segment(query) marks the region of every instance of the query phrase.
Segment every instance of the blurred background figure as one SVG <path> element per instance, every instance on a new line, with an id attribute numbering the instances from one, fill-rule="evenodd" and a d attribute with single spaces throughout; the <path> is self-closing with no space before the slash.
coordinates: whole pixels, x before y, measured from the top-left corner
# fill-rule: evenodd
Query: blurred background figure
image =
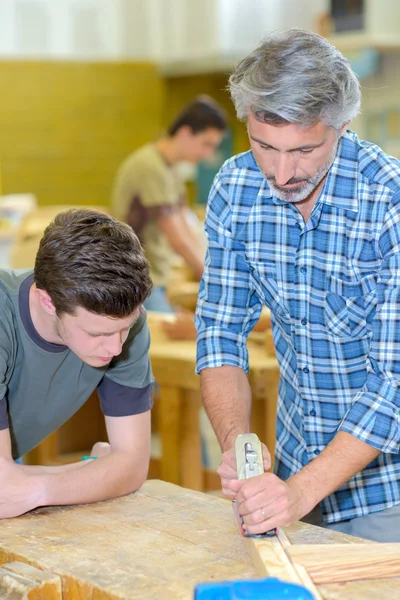
<path id="1" fill-rule="evenodd" d="M 119 169 L 114 183 L 112 199 L 112 212 L 115 217 L 131 225 L 143 244 L 150 264 L 154 288 L 151 296 L 144 305 L 148 310 L 171 314 L 174 310 L 167 296 L 167 290 L 175 253 L 182 257 L 196 280 L 200 280 L 203 270 L 204 254 L 203 245 L 187 206 L 185 184 L 179 169 L 180 163 L 190 163 L 195 165 L 211 156 L 220 144 L 227 127 L 225 114 L 216 102 L 208 96 L 199 96 L 185 106 L 172 123 L 163 137 L 140 148 L 127 157 Z M 185 336 L 185 330 L 181 320 L 180 328 Z M 188 320 L 188 328 L 192 322 L 191 316 Z"/>

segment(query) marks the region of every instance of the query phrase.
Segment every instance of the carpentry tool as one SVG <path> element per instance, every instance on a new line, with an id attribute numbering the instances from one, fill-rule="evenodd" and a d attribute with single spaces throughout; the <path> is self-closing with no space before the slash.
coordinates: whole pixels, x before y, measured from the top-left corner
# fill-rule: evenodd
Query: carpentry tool
<path id="1" fill-rule="evenodd" d="M 235 450 L 237 467 L 238 479 L 246 479 L 260 475 L 264 473 L 262 449 L 260 441 L 256 434 L 239 434 L 236 439 L 235 446 Z M 243 518 L 239 515 L 237 502 L 233 500 L 233 506 L 237 522 L 242 535 L 246 537 L 270 537 L 276 535 L 276 529 L 270 530 L 262 534 L 249 534 L 243 527 Z"/>
<path id="2" fill-rule="evenodd" d="M 300 585 L 284 582 L 276 578 L 267 578 L 260 580 L 255 580 L 239 581 L 235 582 L 229 581 L 217 583 L 208 583 L 196 585 L 194 599 L 196 600 L 280 600 L 284 598 L 286 600 L 313 600 L 314 597 L 307 589 Z"/>

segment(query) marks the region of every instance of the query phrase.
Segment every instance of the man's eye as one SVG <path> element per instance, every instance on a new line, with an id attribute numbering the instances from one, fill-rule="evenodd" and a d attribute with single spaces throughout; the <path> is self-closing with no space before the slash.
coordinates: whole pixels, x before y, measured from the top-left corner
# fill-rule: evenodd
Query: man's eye
<path id="1" fill-rule="evenodd" d="M 266 150 L 271 150 L 271 147 L 268 146 L 260 145 L 261 149 Z"/>
<path id="2" fill-rule="evenodd" d="M 300 154 L 304 155 L 311 154 L 313 151 L 313 149 L 309 150 L 299 150 Z"/>

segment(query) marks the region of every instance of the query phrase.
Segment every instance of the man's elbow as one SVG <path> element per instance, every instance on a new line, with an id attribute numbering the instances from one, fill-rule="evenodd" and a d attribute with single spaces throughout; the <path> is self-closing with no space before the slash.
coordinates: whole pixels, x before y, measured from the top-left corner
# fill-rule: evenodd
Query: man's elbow
<path id="1" fill-rule="evenodd" d="M 117 495 L 126 495 L 137 491 L 143 484 L 146 480 L 148 475 L 149 467 L 149 458 L 148 460 L 138 465 L 138 464 L 128 466 L 124 471 L 123 476 L 120 481 L 120 493 Z"/>

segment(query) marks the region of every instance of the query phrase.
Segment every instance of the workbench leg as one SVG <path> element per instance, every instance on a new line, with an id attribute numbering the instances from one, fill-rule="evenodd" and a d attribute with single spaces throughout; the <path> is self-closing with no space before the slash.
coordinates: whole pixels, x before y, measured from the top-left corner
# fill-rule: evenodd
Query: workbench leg
<path id="1" fill-rule="evenodd" d="M 204 491 L 201 437 L 200 426 L 200 409 L 202 404 L 200 391 L 188 390 L 182 391 L 181 434 L 180 466 L 181 476 L 180 485 L 189 489 Z"/>
<path id="2" fill-rule="evenodd" d="M 159 409 L 159 429 L 162 449 L 160 471 L 162 480 L 180 485 L 181 427 L 180 429 L 181 415 L 181 391 L 179 388 L 163 385 L 160 386 Z"/>
<path id="3" fill-rule="evenodd" d="M 262 442 L 266 443 L 265 436 L 266 410 L 266 392 L 267 391 L 263 390 L 263 396 L 257 396 L 253 395 L 252 400 L 252 406 L 250 418 L 250 431 L 256 434 Z"/>

